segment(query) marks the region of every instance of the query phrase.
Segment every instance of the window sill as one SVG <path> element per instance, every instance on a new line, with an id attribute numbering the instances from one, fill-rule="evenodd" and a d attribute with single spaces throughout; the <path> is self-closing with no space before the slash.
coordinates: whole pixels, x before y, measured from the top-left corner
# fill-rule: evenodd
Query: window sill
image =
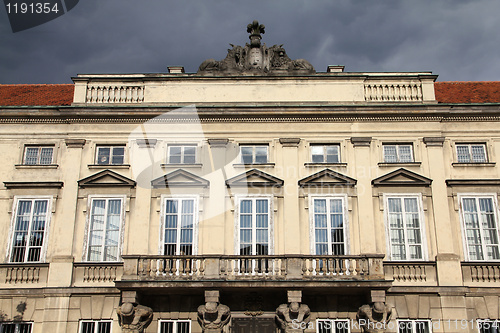
<path id="1" fill-rule="evenodd" d="M 21 164 L 16 164 L 15 167 L 17 169 L 56 169 L 60 166 L 57 164 L 37 164 L 33 165 Z"/>
<path id="2" fill-rule="evenodd" d="M 105 164 L 107 165 L 101 164 L 89 164 L 88 167 L 90 169 L 129 169 L 131 165 L 127 164 L 115 164 L 117 165 L 111 164 Z"/>
<path id="3" fill-rule="evenodd" d="M 259 163 L 249 164 L 237 163 L 232 165 L 235 168 L 247 168 L 251 167 L 266 168 L 273 168 L 275 167 L 275 163 Z"/>
<path id="4" fill-rule="evenodd" d="M 421 162 L 410 162 L 402 163 L 398 162 L 394 163 L 381 162 L 377 164 L 380 167 L 395 167 L 393 166 L 405 167 L 420 166 L 421 164 Z"/>
<path id="5" fill-rule="evenodd" d="M 451 164 L 454 167 L 493 167 L 497 164 L 493 162 L 489 163 L 464 163 L 456 162 Z"/>
<path id="6" fill-rule="evenodd" d="M 201 168 L 203 164 L 201 163 L 164 163 L 160 165 L 163 168 Z"/>
<path id="7" fill-rule="evenodd" d="M 347 165 L 347 163 L 321 163 L 307 162 L 303 164 L 306 167 L 329 167 L 327 166 L 334 167 L 346 167 Z"/>

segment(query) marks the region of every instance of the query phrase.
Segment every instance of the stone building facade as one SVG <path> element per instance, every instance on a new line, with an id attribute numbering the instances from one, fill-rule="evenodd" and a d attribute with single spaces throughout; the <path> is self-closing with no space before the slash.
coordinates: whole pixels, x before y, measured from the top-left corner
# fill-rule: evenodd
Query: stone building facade
<path id="1" fill-rule="evenodd" d="M 254 22 L 248 26 L 250 44 L 231 47 L 225 60 L 205 60 L 197 73 L 184 73 L 183 67 L 169 67 L 169 74 L 77 75 L 73 85 L 0 85 L 0 144 L 3 160 L 0 166 L 0 266 L 0 332 L 158 332 L 162 333 L 211 332 L 497 332 L 494 320 L 499 319 L 500 273 L 499 215 L 500 175 L 500 83 L 496 82 L 437 82 L 433 73 L 371 73 L 345 72 L 343 66 L 329 66 L 326 72 L 318 72 L 304 59 L 290 59 L 282 46 L 267 47 L 261 40 L 265 27 Z"/>

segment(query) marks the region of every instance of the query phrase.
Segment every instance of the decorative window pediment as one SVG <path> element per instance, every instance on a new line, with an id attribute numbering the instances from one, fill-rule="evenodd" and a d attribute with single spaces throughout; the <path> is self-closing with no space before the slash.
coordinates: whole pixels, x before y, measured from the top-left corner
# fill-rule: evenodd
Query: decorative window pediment
<path id="1" fill-rule="evenodd" d="M 408 170 L 401 168 L 387 174 L 372 180 L 372 185 L 375 186 L 431 186 L 432 180 L 428 178 Z"/>
<path id="2" fill-rule="evenodd" d="M 298 184 L 302 187 L 309 186 L 356 186 L 357 180 L 349 177 L 342 174 L 329 169 L 325 169 L 314 174 L 299 180 Z"/>
<path id="3" fill-rule="evenodd" d="M 226 185 L 230 187 L 244 186 L 253 187 L 279 187 L 283 186 L 284 181 L 276 177 L 259 170 L 255 169 L 251 169 L 241 174 L 226 180 Z"/>
<path id="4" fill-rule="evenodd" d="M 152 188 L 175 187 L 209 187 L 209 181 L 205 179 L 182 169 L 178 169 L 151 181 Z"/>
<path id="5" fill-rule="evenodd" d="M 88 187 L 135 187 L 136 183 L 135 181 L 108 169 L 102 171 L 78 181 L 78 183 L 81 188 Z"/>

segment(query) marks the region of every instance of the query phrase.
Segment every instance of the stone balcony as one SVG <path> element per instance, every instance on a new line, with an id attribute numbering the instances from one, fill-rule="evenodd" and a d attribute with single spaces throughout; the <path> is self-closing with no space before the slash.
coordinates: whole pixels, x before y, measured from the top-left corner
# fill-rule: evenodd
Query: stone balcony
<path id="1" fill-rule="evenodd" d="M 285 255 L 248 256 L 228 255 L 170 256 L 137 256 L 133 255 L 123 256 L 124 264 L 124 273 L 121 281 L 116 281 L 116 286 L 120 289 L 130 289 L 150 287 L 162 287 L 193 288 L 206 286 L 215 287 L 326 287 L 372 287 L 385 288 L 389 286 L 391 282 L 385 280 L 382 263 L 383 255 L 373 254 L 373 255 L 331 256 Z"/>

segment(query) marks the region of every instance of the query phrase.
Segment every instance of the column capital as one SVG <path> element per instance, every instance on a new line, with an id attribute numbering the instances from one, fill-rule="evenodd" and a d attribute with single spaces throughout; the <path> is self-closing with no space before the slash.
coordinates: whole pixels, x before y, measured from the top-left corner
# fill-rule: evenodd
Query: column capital
<path id="1" fill-rule="evenodd" d="M 86 140 L 84 139 L 67 139 L 66 138 L 65 143 L 68 148 L 83 148 L 84 144 L 85 146 Z"/>
<path id="2" fill-rule="evenodd" d="M 137 139 L 136 142 L 140 149 L 141 148 L 153 148 L 155 147 L 158 140 L 156 139 Z"/>
<path id="3" fill-rule="evenodd" d="M 301 140 L 300 138 L 280 138 L 279 141 L 283 146 L 284 147 L 298 147 L 299 144 Z"/>
<path id="4" fill-rule="evenodd" d="M 445 137 L 424 137 L 423 140 L 427 147 L 442 147 L 445 140 Z"/>
<path id="5" fill-rule="evenodd" d="M 369 147 L 371 143 L 372 139 L 372 137 L 351 137 L 351 143 L 352 143 L 354 147 Z"/>
<path id="6" fill-rule="evenodd" d="M 207 141 L 211 147 L 224 147 L 228 144 L 229 140 L 230 139 L 224 138 L 209 138 Z"/>

